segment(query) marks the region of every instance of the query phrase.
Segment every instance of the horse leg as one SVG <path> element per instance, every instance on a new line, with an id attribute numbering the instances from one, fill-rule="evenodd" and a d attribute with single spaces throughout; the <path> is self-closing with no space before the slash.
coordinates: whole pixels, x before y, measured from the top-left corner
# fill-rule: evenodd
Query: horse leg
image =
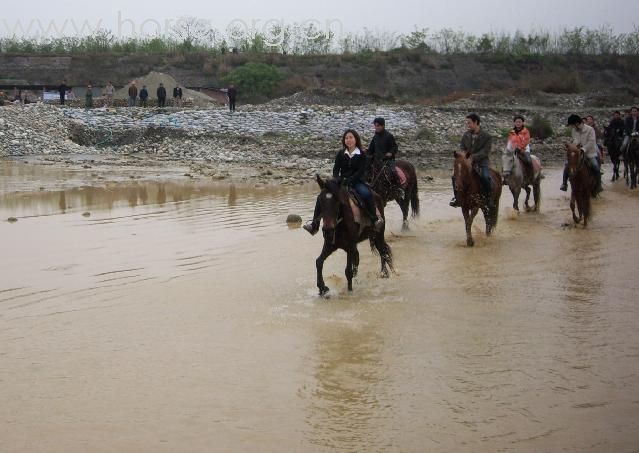
<path id="1" fill-rule="evenodd" d="M 577 224 L 579 223 L 581 219 L 577 216 L 575 212 L 576 204 L 576 196 L 574 188 L 571 192 L 571 197 L 570 206 L 574 223 Z"/>
<path id="2" fill-rule="evenodd" d="M 535 213 L 540 211 L 541 193 L 541 182 L 540 178 L 537 178 L 537 179 L 533 185 L 533 194 L 535 205 L 534 209 Z"/>
<path id="3" fill-rule="evenodd" d="M 352 266 L 353 272 L 353 278 L 357 277 L 360 258 L 359 253 L 357 247 L 353 250 Z"/>
<path id="4" fill-rule="evenodd" d="M 385 241 L 383 234 L 377 234 L 374 240 L 374 244 L 380 256 L 381 266 L 381 278 L 387 278 L 390 276 L 388 266 L 391 270 L 393 269 L 392 260 L 392 254 L 389 245 Z"/>
<path id="5" fill-rule="evenodd" d="M 464 217 L 465 223 L 466 232 L 467 240 L 467 246 L 471 247 L 474 246 L 474 240 L 472 236 L 472 232 L 471 229 L 473 220 L 477 212 L 477 208 L 468 209 L 462 206 L 462 212 Z"/>
<path id="6" fill-rule="evenodd" d="M 348 252 L 347 250 L 347 261 L 345 270 L 345 274 L 347 281 L 347 285 L 348 291 L 352 291 L 353 290 L 352 285 L 353 275 L 353 250 L 349 250 Z"/>
<path id="7" fill-rule="evenodd" d="M 527 212 L 531 211 L 531 209 L 529 205 L 529 201 L 531 193 L 531 189 L 530 186 L 526 185 L 524 188 L 526 192 L 525 204 L 525 208 Z"/>
<path id="8" fill-rule="evenodd" d="M 405 195 L 400 204 L 399 200 L 398 203 L 400 206 L 402 212 L 403 218 L 402 231 L 408 231 L 409 229 L 408 219 L 409 207 L 410 199 L 408 195 Z"/>
<path id="9" fill-rule="evenodd" d="M 319 295 L 323 296 L 330 290 L 325 284 L 323 278 L 323 265 L 325 260 L 332 254 L 335 249 L 335 247 L 326 243 L 325 243 L 320 256 L 316 259 L 317 279 L 317 286 L 319 290 Z"/>
<path id="10" fill-rule="evenodd" d="M 518 201 L 521 189 L 520 187 L 514 187 L 516 188 L 511 188 L 511 192 L 513 196 L 513 209 L 519 213 Z"/>

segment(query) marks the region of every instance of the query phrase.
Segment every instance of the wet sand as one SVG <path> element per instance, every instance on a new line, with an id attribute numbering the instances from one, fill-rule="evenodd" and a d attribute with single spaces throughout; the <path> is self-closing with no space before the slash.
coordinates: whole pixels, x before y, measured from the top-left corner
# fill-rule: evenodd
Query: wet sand
<path id="1" fill-rule="evenodd" d="M 178 178 L 180 172 L 97 184 L 81 171 L 59 175 L 59 166 L 34 170 L 33 166 L 4 162 L 0 192 L 0 219 L 18 217 L 18 223 L 1 222 L 0 309 L 0 451 L 398 451 L 594 451 L 635 452 L 639 443 L 639 314 L 637 303 L 639 196 L 620 184 L 607 185 L 588 230 L 570 227 L 568 196 L 559 191 L 559 170 L 546 171 L 541 214 L 512 213 L 510 192 L 504 191 L 498 228 L 493 238 L 484 238 L 482 220 L 475 221 L 475 248 L 466 248 L 462 213 L 447 206 L 450 182 L 443 173 L 421 187 L 422 216 L 403 234 L 398 206 L 389 206 L 389 234 L 397 273 L 388 280 L 378 278 L 379 260 L 361 243 L 361 266 L 353 294 L 345 291 L 343 252 L 330 257 L 325 268 L 331 299 L 316 296 L 314 262 L 322 241 L 284 223 L 287 213 L 311 216 L 316 187 L 253 187 Z"/>

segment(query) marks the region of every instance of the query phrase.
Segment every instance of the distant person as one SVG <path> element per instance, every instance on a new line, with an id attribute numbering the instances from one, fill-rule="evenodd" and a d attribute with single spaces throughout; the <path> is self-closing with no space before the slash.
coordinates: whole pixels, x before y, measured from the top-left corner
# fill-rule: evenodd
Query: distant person
<path id="1" fill-rule="evenodd" d="M 609 129 L 618 137 L 622 138 L 624 134 L 624 122 L 619 111 L 614 111 L 613 115 L 609 124 Z"/>
<path id="2" fill-rule="evenodd" d="M 67 90 L 68 92 L 69 88 L 66 84 L 66 80 L 63 80 L 61 84 L 60 84 L 58 88 L 60 99 L 60 105 L 65 105 L 65 101 Z"/>
<path id="3" fill-rule="evenodd" d="M 158 100 L 158 107 L 165 107 L 166 97 L 167 93 L 165 88 L 161 82 L 156 92 L 156 93 Z"/>
<path id="4" fill-rule="evenodd" d="M 143 107 L 147 107 L 147 102 L 149 95 L 146 85 L 143 85 L 142 89 L 141 89 L 139 94 L 140 102 L 140 106 Z"/>
<path id="5" fill-rule="evenodd" d="M 87 88 L 85 94 L 85 108 L 89 109 L 93 107 L 93 96 L 92 85 L 88 83 Z"/>
<path id="6" fill-rule="evenodd" d="M 5 104 L 8 100 L 8 98 L 4 91 L 0 91 L 0 106 L 4 106 Z"/>
<path id="7" fill-rule="evenodd" d="M 174 103 L 177 107 L 181 107 L 182 105 L 182 88 L 178 85 L 173 89 L 173 93 Z"/>
<path id="8" fill-rule="evenodd" d="M 106 99 L 105 102 L 106 107 L 110 107 L 113 103 L 114 93 L 115 95 L 115 89 L 111 81 L 109 81 L 104 90 L 104 94 Z"/>
<path id="9" fill-rule="evenodd" d="M 520 157 L 531 173 L 532 171 L 532 162 L 530 154 L 530 132 L 524 125 L 525 118 L 521 115 L 516 115 L 513 119 L 514 126 L 509 133 L 507 144 L 502 155 L 502 162 L 503 180 L 502 184 L 507 185 L 507 181 L 510 175 L 514 158 Z"/>
<path id="10" fill-rule="evenodd" d="M 370 160 L 372 168 L 381 169 L 384 165 L 388 166 L 390 170 L 391 186 L 395 188 L 396 194 L 398 198 L 403 199 L 404 195 L 400 185 L 400 181 L 395 168 L 395 157 L 398 150 L 398 146 L 393 134 L 385 129 L 385 119 L 381 117 L 377 117 L 372 121 L 375 129 L 375 133 L 367 149 L 367 154 Z"/>
<path id="11" fill-rule="evenodd" d="M 238 94 L 237 88 L 232 84 L 231 84 L 227 90 L 227 95 L 229 103 L 229 108 L 230 112 L 235 112 L 237 94 Z"/>
<path id="12" fill-rule="evenodd" d="M 588 115 L 582 119 L 586 124 L 592 127 L 595 131 L 596 143 L 598 148 L 600 165 L 603 161 L 603 133 L 601 129 L 596 125 L 593 115 Z"/>
<path id="13" fill-rule="evenodd" d="M 138 95 L 138 90 L 135 81 L 132 81 L 129 87 L 128 92 L 128 106 L 133 108 L 136 104 L 136 100 Z"/>

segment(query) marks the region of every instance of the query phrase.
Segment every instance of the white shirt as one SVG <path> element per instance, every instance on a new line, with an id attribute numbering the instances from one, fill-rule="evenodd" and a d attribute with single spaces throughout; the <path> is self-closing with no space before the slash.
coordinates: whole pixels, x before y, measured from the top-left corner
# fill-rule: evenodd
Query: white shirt
<path id="1" fill-rule="evenodd" d="M 596 136 L 594 128 L 586 124 L 582 124 L 580 129 L 576 129 L 576 128 L 572 130 L 572 137 L 574 145 L 580 145 L 588 158 L 593 158 L 598 156 L 598 149 L 596 143 Z"/>
<path id="2" fill-rule="evenodd" d="M 345 154 L 350 158 L 351 158 L 355 155 L 357 155 L 361 154 L 361 152 L 357 146 L 353 151 L 354 152 L 350 153 L 347 147 L 345 150 Z"/>

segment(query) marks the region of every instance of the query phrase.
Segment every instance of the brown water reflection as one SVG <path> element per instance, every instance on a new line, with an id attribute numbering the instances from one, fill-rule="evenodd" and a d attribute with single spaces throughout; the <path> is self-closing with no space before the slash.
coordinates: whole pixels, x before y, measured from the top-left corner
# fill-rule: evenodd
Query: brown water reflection
<path id="1" fill-rule="evenodd" d="M 49 451 L 442 451 L 446 452 L 511 451 L 631 452 L 639 445 L 639 317 L 637 267 L 639 226 L 638 197 L 620 184 L 607 187 L 602 200 L 595 201 L 593 222 L 587 230 L 563 225 L 571 220 L 567 195 L 559 192 L 559 170 L 548 170 L 544 184 L 542 213 L 515 215 L 504 201 L 495 237 L 484 238 L 482 221 L 476 222 L 476 247 L 467 249 L 461 213 L 447 206 L 450 180 L 443 175 L 421 186 L 423 217 L 413 222 L 411 232 L 402 233 L 399 208 L 389 206 L 389 241 L 393 249 L 397 274 L 386 280 L 377 278 L 378 259 L 362 243 L 360 271 L 353 294 L 345 291 L 343 252 L 331 257 L 324 268 L 332 298 L 320 300 L 316 295 L 314 262 L 322 241 L 284 223 L 287 214 L 311 215 L 316 187 L 288 188 L 219 184 L 177 179 L 81 183 L 58 190 L 43 180 L 44 190 L 0 192 L 2 217 L 19 216 L 18 223 L 0 222 L 0 243 L 4 258 L 0 270 L 0 451 L 35 451 L 47 444 Z M 3 181 L 14 188 L 22 183 Z"/>

